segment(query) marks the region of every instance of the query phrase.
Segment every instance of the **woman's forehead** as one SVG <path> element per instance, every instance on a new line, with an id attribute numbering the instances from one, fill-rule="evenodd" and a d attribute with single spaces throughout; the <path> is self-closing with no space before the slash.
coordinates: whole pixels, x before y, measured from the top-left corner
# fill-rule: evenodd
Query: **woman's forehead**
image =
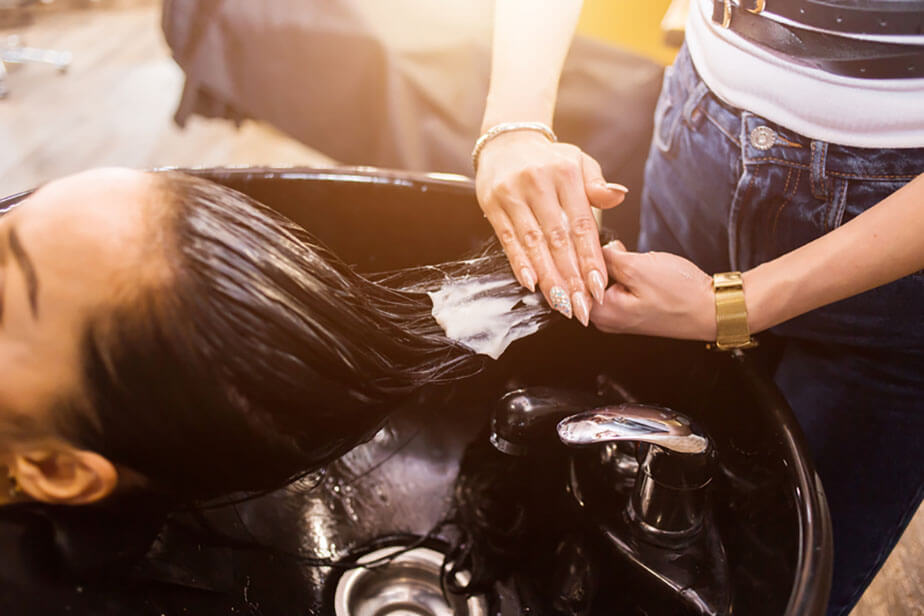
<path id="1" fill-rule="evenodd" d="M 80 217 L 104 217 L 116 221 L 137 215 L 152 193 L 154 186 L 153 178 L 148 174 L 130 169 L 106 168 L 87 171 L 64 177 L 44 184 L 31 194 L 13 213 L 17 213 L 26 209 L 41 212 L 45 215 Z"/>
<path id="2" fill-rule="evenodd" d="M 59 256 L 84 260 L 83 266 L 97 266 L 102 261 L 113 259 L 126 261 L 144 244 L 149 232 L 147 206 L 154 192 L 154 183 L 146 174 L 128 170 L 93 170 L 51 182 L 35 192 L 25 201 L 4 217 L 5 227 L 15 228 L 26 250 L 40 253 L 36 260 L 53 253 Z"/>

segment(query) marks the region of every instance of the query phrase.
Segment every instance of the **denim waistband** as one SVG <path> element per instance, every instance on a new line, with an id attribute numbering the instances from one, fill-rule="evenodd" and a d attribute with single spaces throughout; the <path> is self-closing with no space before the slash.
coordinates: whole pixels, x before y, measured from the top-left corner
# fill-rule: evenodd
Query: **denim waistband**
<path id="1" fill-rule="evenodd" d="M 733 107 L 718 99 L 703 81 L 696 70 L 688 51 L 684 45 L 670 70 L 674 73 L 668 82 L 673 91 L 669 93 L 673 104 L 681 108 L 683 120 L 692 126 L 708 120 L 742 151 L 742 159 L 745 164 L 778 164 L 810 170 L 813 182 L 822 185 L 825 178 L 834 177 L 853 179 L 891 181 L 907 181 L 924 172 L 924 148 L 892 149 L 880 149 L 849 147 L 808 138 L 785 127 L 744 110 Z"/>

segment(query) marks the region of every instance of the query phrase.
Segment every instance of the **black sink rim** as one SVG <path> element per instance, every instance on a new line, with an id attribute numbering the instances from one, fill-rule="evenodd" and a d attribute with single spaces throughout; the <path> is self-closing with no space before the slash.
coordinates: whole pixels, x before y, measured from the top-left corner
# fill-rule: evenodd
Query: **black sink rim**
<path id="1" fill-rule="evenodd" d="M 794 580 L 785 612 L 786 616 L 823 613 L 829 593 L 833 558 L 830 517 L 822 486 L 809 455 L 802 432 L 787 402 L 746 353 L 736 352 L 734 359 L 746 383 L 758 391 L 770 401 L 767 410 L 775 420 L 795 487 L 792 497 L 797 505 L 799 528 L 799 544 Z M 431 191 L 474 197 L 474 183 L 471 178 L 450 174 L 433 174 L 366 167 L 258 166 L 230 167 L 203 167 L 191 168 L 165 167 L 150 170 L 155 172 L 175 170 L 224 183 L 256 179 L 308 182 L 360 182 L 389 186 L 398 191 L 424 192 Z M 0 213 L 13 206 L 34 191 L 28 190 L 0 198 Z"/>

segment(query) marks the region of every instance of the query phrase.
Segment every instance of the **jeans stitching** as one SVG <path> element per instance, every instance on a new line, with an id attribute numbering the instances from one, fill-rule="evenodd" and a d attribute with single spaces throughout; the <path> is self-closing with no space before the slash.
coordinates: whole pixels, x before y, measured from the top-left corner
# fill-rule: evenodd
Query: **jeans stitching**
<path id="1" fill-rule="evenodd" d="M 832 219 L 825 219 L 830 221 L 827 231 L 831 231 L 841 225 L 844 216 L 846 205 L 847 181 L 842 179 L 835 184 L 832 192 L 833 196 L 831 201 L 832 211 Z"/>
<path id="2" fill-rule="evenodd" d="M 674 137 L 678 129 L 680 119 L 681 119 L 680 113 L 674 114 L 674 117 L 669 117 L 675 106 L 669 91 L 662 92 L 663 100 L 659 99 L 655 112 L 654 123 L 654 141 L 660 151 L 666 154 L 672 149 Z M 665 122 L 670 123 L 665 126 Z M 666 134 L 663 132 L 667 130 Z"/>
<path id="3" fill-rule="evenodd" d="M 810 185 L 813 197 L 820 200 L 827 200 L 827 184 L 826 186 L 825 164 L 827 148 L 827 143 L 814 140 L 810 144 L 811 154 L 811 170 Z"/>
<path id="4" fill-rule="evenodd" d="M 816 152 L 818 142 L 813 140 L 810 145 L 811 155 L 811 160 L 809 184 L 813 196 L 817 199 L 819 198 L 818 193 L 817 181 L 818 173 L 818 160 L 819 156 Z"/>
<path id="5" fill-rule="evenodd" d="M 700 110 L 709 121 L 727 138 L 737 147 L 741 147 L 739 141 L 728 132 L 726 130 L 711 114 L 709 114 L 705 107 L 701 107 Z"/>
<path id="6" fill-rule="evenodd" d="M 792 141 L 784 137 L 777 132 L 776 133 L 776 139 L 788 146 L 798 148 L 803 148 L 803 145 Z"/>
<path id="7" fill-rule="evenodd" d="M 748 174 L 748 182 L 742 194 L 740 199 L 734 201 L 730 210 L 730 218 L 734 217 L 734 225 L 730 219 L 728 227 L 729 231 L 729 261 L 733 269 L 738 269 L 739 265 L 737 255 L 739 248 L 739 244 L 741 221 L 740 210 L 747 203 L 750 192 L 754 182 L 755 174 L 749 172 L 745 169 L 744 173 Z"/>
<path id="8" fill-rule="evenodd" d="M 908 175 L 902 174 L 897 175 L 893 174 L 858 174 L 836 171 L 829 171 L 829 175 L 851 179 L 869 180 L 880 179 L 886 179 L 909 180 L 915 179 L 919 174 L 912 174 Z M 768 156 L 747 159 L 749 163 L 768 162 L 774 162 L 803 169 L 809 169 L 812 165 L 804 163 Z"/>
<path id="9" fill-rule="evenodd" d="M 701 104 L 705 96 L 709 93 L 709 89 L 704 82 L 700 82 L 693 89 L 686 93 L 682 110 L 682 115 L 685 123 L 692 128 L 697 128 L 701 120 L 696 116 L 701 110 Z"/>
<path id="10" fill-rule="evenodd" d="M 796 161 L 791 161 L 775 157 L 766 156 L 768 157 L 749 158 L 748 163 L 761 162 L 774 162 L 790 166 L 792 166 L 804 169 L 808 169 L 810 165 L 805 163 L 801 163 Z"/>
<path id="11" fill-rule="evenodd" d="M 660 92 L 655 107 L 653 115 L 653 131 L 652 140 L 654 145 L 663 152 L 665 151 L 661 134 L 665 118 L 668 110 L 672 103 L 672 99 L 670 91 L 672 77 L 674 73 L 673 66 L 667 66 L 663 74 Z"/>
<path id="12" fill-rule="evenodd" d="M 904 174 L 897 175 L 887 174 L 857 174 L 845 172 L 831 171 L 830 174 L 836 176 L 853 179 L 905 179 L 909 180 L 918 177 L 919 174 L 904 175 Z"/>
<path id="13" fill-rule="evenodd" d="M 796 169 L 796 177 L 794 182 L 792 192 L 789 191 L 790 181 L 793 169 L 794 168 L 790 167 L 787 176 L 783 192 L 783 198 L 774 216 L 771 231 L 772 237 L 776 238 L 779 219 L 782 211 L 792 200 L 795 194 L 799 181 L 801 173 L 801 169 Z"/>
<path id="14" fill-rule="evenodd" d="M 828 148 L 828 144 L 824 143 L 822 148 L 821 157 L 821 161 L 819 167 L 819 173 L 822 178 L 823 182 L 823 186 L 826 196 L 828 191 L 827 176 L 827 169 L 826 164 Z"/>

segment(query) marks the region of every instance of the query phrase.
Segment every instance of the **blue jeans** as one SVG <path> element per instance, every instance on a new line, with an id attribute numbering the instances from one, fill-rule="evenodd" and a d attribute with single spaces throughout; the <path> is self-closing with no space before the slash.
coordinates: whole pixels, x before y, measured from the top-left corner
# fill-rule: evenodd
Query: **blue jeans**
<path id="1" fill-rule="evenodd" d="M 667 71 L 655 116 L 655 134 L 646 166 L 641 218 L 640 250 L 660 250 L 686 256 L 708 273 L 748 269 L 784 254 L 838 227 L 924 172 L 924 149 L 861 149 L 811 140 L 755 115 L 720 102 L 700 80 L 685 48 Z M 847 614 L 878 570 L 922 500 L 924 492 L 924 271 L 796 318 L 773 329 L 785 342 L 775 379 L 802 425 L 826 492 L 832 515 L 835 561 L 829 615 Z"/>

